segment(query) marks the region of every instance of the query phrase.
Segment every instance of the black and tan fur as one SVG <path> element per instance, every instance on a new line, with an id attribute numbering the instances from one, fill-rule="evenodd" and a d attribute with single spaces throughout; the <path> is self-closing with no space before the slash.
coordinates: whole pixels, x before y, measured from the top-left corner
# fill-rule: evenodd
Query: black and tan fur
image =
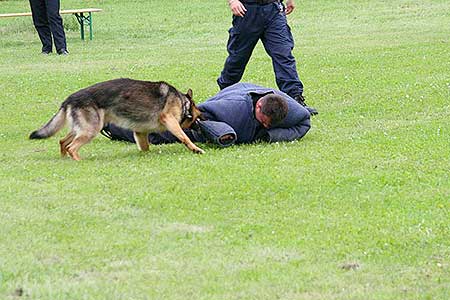
<path id="1" fill-rule="evenodd" d="M 68 155 L 75 160 L 81 160 L 78 152 L 80 147 L 91 141 L 101 130 L 106 123 L 111 123 L 132 130 L 138 147 L 142 151 L 147 151 L 149 147 L 148 134 L 152 132 L 160 132 L 168 130 L 192 151 L 196 153 L 204 153 L 204 151 L 195 145 L 182 130 L 182 128 L 189 128 L 201 114 L 192 99 L 192 90 L 188 90 L 187 94 L 183 94 L 166 82 L 152 82 L 121 78 L 96 84 L 76 92 L 68 97 L 62 104 L 59 110 L 48 123 L 41 128 L 31 133 L 30 139 L 43 139 L 54 135 L 68 123 L 71 131 L 60 141 L 60 149 L 62 157 Z"/>

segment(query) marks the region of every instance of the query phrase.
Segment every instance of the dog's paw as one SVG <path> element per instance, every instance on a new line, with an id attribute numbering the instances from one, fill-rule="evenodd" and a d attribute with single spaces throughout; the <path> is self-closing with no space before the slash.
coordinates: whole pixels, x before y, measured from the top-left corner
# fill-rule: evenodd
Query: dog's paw
<path id="1" fill-rule="evenodd" d="M 196 147 L 197 148 L 192 149 L 193 152 L 197 154 L 203 154 L 206 152 L 200 148 Z"/>

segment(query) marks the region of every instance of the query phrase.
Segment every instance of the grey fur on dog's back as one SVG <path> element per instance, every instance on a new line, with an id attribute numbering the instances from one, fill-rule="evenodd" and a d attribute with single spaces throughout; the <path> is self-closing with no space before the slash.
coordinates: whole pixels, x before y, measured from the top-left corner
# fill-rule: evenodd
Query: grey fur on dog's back
<path id="1" fill-rule="evenodd" d="M 63 102 L 62 107 L 66 107 L 69 105 L 75 109 L 94 105 L 98 108 L 124 119 L 134 123 L 139 123 L 151 119 L 157 119 L 157 116 L 165 106 L 168 97 L 170 93 L 174 94 L 180 98 L 180 93 L 174 88 L 165 82 L 157 82 L 139 81 L 125 78 L 121 78 L 96 84 L 90 87 L 81 90 L 71 95 Z M 132 129 L 128 124 L 123 124 L 128 128 Z"/>
<path id="2" fill-rule="evenodd" d="M 61 105 L 60 111 L 44 126 L 30 135 L 30 139 L 40 139 L 52 136 L 64 126 L 65 122 L 62 117 L 62 113 L 70 111 L 73 122 L 77 122 L 80 117 L 75 114 L 79 111 L 86 111 L 90 108 L 104 110 L 106 122 L 112 122 L 120 126 L 131 129 L 135 129 L 135 127 L 150 120 L 157 120 L 160 113 L 168 100 L 170 95 L 174 95 L 177 100 L 184 96 L 176 89 L 167 83 L 162 81 L 158 82 L 142 81 L 125 78 L 121 78 L 95 84 L 89 87 L 79 90 L 68 97 Z M 155 123 L 153 127 L 157 130 L 158 124 Z M 89 117 L 89 113 L 85 116 Z"/>

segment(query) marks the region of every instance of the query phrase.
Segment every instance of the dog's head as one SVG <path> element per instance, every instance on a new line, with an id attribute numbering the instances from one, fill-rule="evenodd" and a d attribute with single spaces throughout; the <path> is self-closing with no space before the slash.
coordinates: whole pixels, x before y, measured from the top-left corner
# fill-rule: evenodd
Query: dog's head
<path id="1" fill-rule="evenodd" d="M 183 115 L 180 124 L 182 128 L 190 128 L 197 120 L 198 119 L 202 119 L 201 112 L 197 107 L 194 102 L 193 99 L 193 93 L 191 89 L 189 89 L 187 93 L 183 95 L 186 97 L 185 104 L 183 111 Z"/>

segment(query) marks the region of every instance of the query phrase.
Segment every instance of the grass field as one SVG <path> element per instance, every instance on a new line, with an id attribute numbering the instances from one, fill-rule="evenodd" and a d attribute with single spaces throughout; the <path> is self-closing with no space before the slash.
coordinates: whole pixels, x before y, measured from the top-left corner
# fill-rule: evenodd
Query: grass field
<path id="1" fill-rule="evenodd" d="M 321 113 L 312 120 L 312 129 L 302 140 L 290 143 L 242 145 L 222 150 L 203 144 L 206 155 L 192 155 L 180 144 L 153 146 L 148 154 L 139 153 L 136 146 L 99 137 L 81 150 L 82 162 L 59 158 L 58 137 L 40 141 L 28 141 L 28 134 L 49 119 L 67 95 L 96 82 L 119 77 L 168 81 L 183 91 L 192 88 L 197 102 L 201 102 L 218 91 L 215 81 L 223 66 L 231 16 L 225 1 L 209 0 L 124 1 L 120 0 L 88 1 L 63 0 L 62 9 L 97 7 L 105 11 L 94 14 L 94 41 L 81 41 L 74 16 L 64 15 L 70 56 L 40 56 L 40 43 L 30 18 L 0 18 L 0 299 L 360 299 L 450 299 L 450 2 L 446 0 L 334 0 L 297 1 L 297 10 L 288 17 L 296 41 L 295 54 L 308 103 Z M 259 44 L 242 80 L 276 88 L 270 61 Z M 0 1 L 0 13 L 29 11 L 28 1 Z"/>

